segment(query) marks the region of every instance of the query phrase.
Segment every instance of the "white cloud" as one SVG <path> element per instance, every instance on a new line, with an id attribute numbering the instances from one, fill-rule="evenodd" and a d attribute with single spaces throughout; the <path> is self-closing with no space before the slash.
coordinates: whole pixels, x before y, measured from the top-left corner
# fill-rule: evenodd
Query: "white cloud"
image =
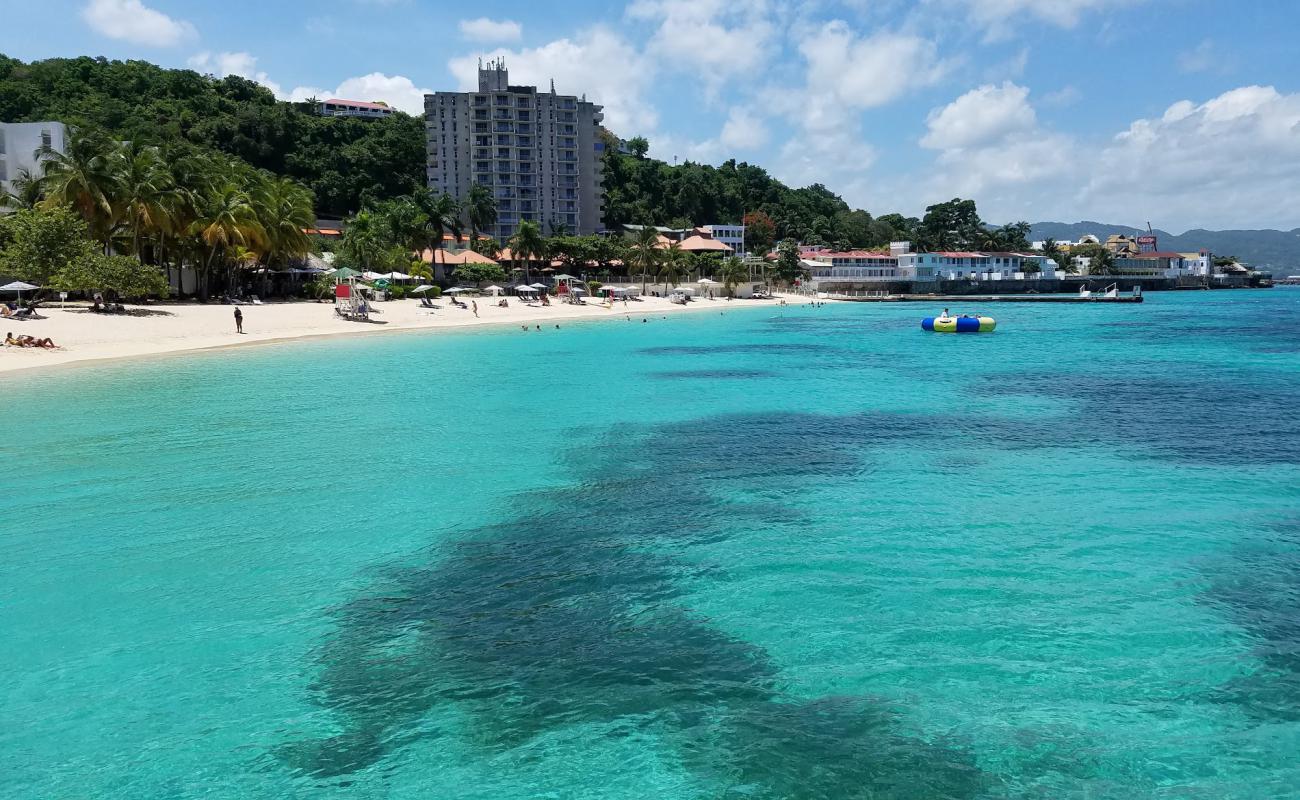
<path id="1" fill-rule="evenodd" d="M 188 66 L 200 72 L 222 78 L 233 75 L 252 80 L 270 89 L 277 97 L 284 98 L 280 84 L 270 79 L 266 72 L 257 70 L 257 57 L 247 52 L 224 52 L 215 54 L 206 51 L 197 54 L 187 60 Z"/>
<path id="2" fill-rule="evenodd" d="M 863 109 L 883 105 L 898 98 L 908 90 L 933 84 L 946 73 L 951 65 L 941 59 L 933 42 L 915 35 L 882 31 L 860 38 L 844 21 L 833 21 L 825 24 L 813 35 L 800 42 L 799 49 L 807 64 L 807 91 L 849 108 Z"/>
<path id="3" fill-rule="evenodd" d="M 783 145 L 773 171 L 784 181 L 797 185 L 819 182 L 833 188 L 851 203 L 865 203 L 870 191 L 869 169 L 879 156 L 863 130 L 862 111 L 892 103 L 914 89 L 933 85 L 949 71 L 951 64 L 941 58 L 933 41 L 908 33 L 880 30 L 861 36 L 846 22 L 837 20 L 797 32 L 798 48 L 805 62 L 805 85 L 796 89 L 776 89 L 765 92 L 761 105 L 795 122 L 796 133 Z"/>
<path id="4" fill-rule="evenodd" d="M 955 196 L 970 197 L 978 201 L 983 216 L 989 220 L 1096 219 L 1121 222 L 1150 220 L 1170 230 L 1197 227 L 1295 227 L 1294 209 L 1300 201 L 1300 94 L 1282 94 L 1272 87 L 1251 86 L 1238 88 L 1201 103 L 1185 100 L 1171 104 L 1160 117 L 1137 120 L 1109 140 L 1091 142 L 1042 127 L 1015 85 L 979 88 L 932 115 L 924 144 L 940 151 L 932 167 L 897 182 L 890 208 L 900 204 L 914 212 L 937 199 Z M 956 109 L 974 110 L 979 104 L 962 101 L 992 95 L 987 107 L 999 109 L 994 117 L 963 126 Z M 957 134 L 941 127 L 951 121 Z"/>
<path id="5" fill-rule="evenodd" d="M 775 51 L 773 9 L 765 0 L 634 0 L 627 10 L 627 17 L 635 22 L 657 22 L 658 26 L 646 47 L 647 54 L 662 61 L 665 67 L 688 71 L 711 92 L 716 92 L 728 78 L 758 69 L 771 59 Z"/>
<path id="6" fill-rule="evenodd" d="M 926 4 L 936 8 L 941 14 L 953 9 L 964 10 L 975 24 L 986 31 L 989 38 L 995 39 L 1005 38 L 1016 26 L 1043 23 L 1067 29 L 1076 27 L 1085 14 L 1139 4 L 1147 0 L 925 0 Z"/>
<path id="7" fill-rule="evenodd" d="M 498 21 L 485 17 L 481 17 L 473 20 L 460 20 L 459 29 L 463 38 L 473 41 L 488 43 L 517 42 L 522 38 L 522 26 L 518 22 L 510 20 L 502 20 Z"/>
<path id="8" fill-rule="evenodd" d="M 194 26 L 188 22 L 175 19 L 146 5 L 140 0 L 91 0 L 81 11 L 82 19 L 96 32 L 105 36 L 138 44 L 165 47 L 176 46 L 197 36 Z"/>
<path id="9" fill-rule="evenodd" d="M 1204 72 L 1223 73 L 1230 72 L 1233 65 L 1233 59 L 1229 52 L 1219 47 L 1211 39 L 1204 39 L 1197 46 L 1180 54 L 1177 61 L 1179 69 L 1186 73 L 1200 73 Z"/>
<path id="10" fill-rule="evenodd" d="M 589 100 L 604 105 L 606 125 L 619 135 L 628 137 L 654 131 L 658 121 L 657 113 L 646 97 L 656 74 L 654 62 L 647 59 L 626 39 L 604 26 L 595 26 L 574 36 L 553 41 L 540 47 L 517 50 L 498 49 L 481 55 L 484 59 L 504 57 L 513 84 L 535 85 L 547 91 L 553 78 L 558 93 L 587 94 Z M 480 55 L 454 57 L 447 66 L 457 80 L 461 91 L 474 91 L 477 87 L 477 68 Z"/>
<path id="11" fill-rule="evenodd" d="M 1029 90 L 1008 81 L 999 86 L 985 85 L 966 93 L 941 109 L 931 111 L 927 120 L 928 132 L 920 141 L 923 147 L 939 150 L 965 149 L 998 143 L 1009 135 L 1033 130 L 1037 123 L 1035 111 L 1027 101 Z"/>
<path id="12" fill-rule="evenodd" d="M 762 147 L 768 142 L 768 131 L 763 121 L 750 111 L 740 107 L 733 107 L 719 135 L 720 144 L 730 150 L 754 150 Z"/>
<path id="13" fill-rule="evenodd" d="M 1181 225 L 1213 224 L 1250 226 L 1295 225 L 1294 209 L 1300 201 L 1300 94 L 1282 94 L 1272 87 L 1250 86 L 1234 89 L 1199 105 L 1186 100 L 1172 105 L 1160 119 L 1139 119 L 1105 146 L 1095 160 L 1085 198 L 1090 204 L 1107 203 L 1129 218 L 1143 219 L 1163 215 Z"/>

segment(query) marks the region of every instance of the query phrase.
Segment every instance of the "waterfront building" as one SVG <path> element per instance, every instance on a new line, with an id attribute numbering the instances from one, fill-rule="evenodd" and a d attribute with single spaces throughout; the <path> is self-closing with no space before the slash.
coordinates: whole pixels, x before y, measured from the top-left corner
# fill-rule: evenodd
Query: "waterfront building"
<path id="1" fill-rule="evenodd" d="M 886 252 L 856 250 L 858 251 L 810 251 L 803 255 L 802 262 L 814 287 L 829 283 L 859 283 L 874 282 L 881 283 L 901 280 L 898 257 Z"/>
<path id="2" fill-rule="evenodd" d="M 743 255 L 746 253 L 745 246 L 745 225 L 723 225 L 713 224 L 704 226 L 703 230 L 712 238 L 725 244 L 737 254 Z"/>
<path id="3" fill-rule="evenodd" d="M 535 87 L 509 85 L 506 65 L 500 60 L 479 68 L 477 92 L 440 92 L 425 96 L 428 187 L 464 202 L 474 184 L 490 187 L 496 201 L 498 220 L 487 232 L 503 242 L 512 237 L 523 220 L 538 223 L 545 233 L 560 230 L 584 236 L 600 231 L 603 212 L 602 156 L 605 145 L 601 132 L 602 107 L 577 96 L 556 94 L 553 83 L 548 93 Z"/>
<path id="4" fill-rule="evenodd" d="M 12 181 L 26 171 L 39 178 L 43 170 L 37 153 L 47 147 L 60 153 L 65 150 L 67 138 L 67 127 L 61 122 L 47 121 L 28 123 L 0 123 L 0 188 L 7 192 L 13 189 Z"/>
<path id="5" fill-rule="evenodd" d="M 317 104 L 317 115 L 329 117 L 351 117 L 375 119 L 390 116 L 394 113 L 393 109 L 385 103 L 379 102 L 367 102 L 338 99 L 327 99 Z"/>

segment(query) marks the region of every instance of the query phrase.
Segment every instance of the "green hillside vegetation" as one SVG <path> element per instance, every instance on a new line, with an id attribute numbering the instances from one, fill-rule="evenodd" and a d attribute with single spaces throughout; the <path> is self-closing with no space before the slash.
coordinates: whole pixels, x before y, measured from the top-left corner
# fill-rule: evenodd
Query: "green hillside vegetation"
<path id="1" fill-rule="evenodd" d="M 101 58 L 50 59 L 27 64 L 0 54 L 0 122 L 56 120 L 81 127 L 102 129 L 119 140 L 158 145 L 187 143 L 201 149 L 235 156 L 252 167 L 297 180 L 313 192 L 317 214 L 341 217 L 359 210 L 364 203 L 411 193 L 424 185 L 425 142 L 422 119 L 399 113 L 377 120 L 318 117 L 311 104 L 280 102 L 262 85 L 239 77 L 215 79 L 190 70 L 167 70 L 143 61 L 112 61 Z"/>

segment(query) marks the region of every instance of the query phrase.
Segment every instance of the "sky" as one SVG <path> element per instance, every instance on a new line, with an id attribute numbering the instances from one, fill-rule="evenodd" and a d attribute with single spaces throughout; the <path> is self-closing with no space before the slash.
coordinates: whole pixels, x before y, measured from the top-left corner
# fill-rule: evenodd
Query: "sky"
<path id="1" fill-rule="evenodd" d="M 607 126 L 621 137 L 645 136 L 655 157 L 717 164 L 730 158 L 755 163 L 794 187 L 819 182 L 871 213 L 921 215 L 927 205 L 957 197 L 974 198 L 987 221 L 1095 221 L 1162 228 L 1300 228 L 1300 47 L 1300 2 L 1285 0 L 613 0 L 435 2 L 428 0 L 47 0 L 40 4 L 4 0 L 0 52 L 25 60 L 82 55 L 128 58 L 257 80 L 288 100 L 327 96 L 388 102 L 418 114 L 426 91 L 473 89 L 478 59 L 504 56 L 513 83 L 548 86 L 604 104 Z"/>

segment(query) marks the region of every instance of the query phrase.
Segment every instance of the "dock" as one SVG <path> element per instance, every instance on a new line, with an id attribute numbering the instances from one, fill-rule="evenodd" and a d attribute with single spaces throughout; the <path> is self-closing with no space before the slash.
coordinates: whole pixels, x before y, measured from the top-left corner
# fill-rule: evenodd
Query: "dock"
<path id="1" fill-rule="evenodd" d="M 993 303 L 997 302 L 1089 304 L 1142 303 L 1144 298 L 1141 294 L 1117 296 L 1084 296 L 1076 294 L 1028 294 L 1006 295 L 953 295 L 931 294 L 909 294 L 870 296 L 848 296 L 831 294 L 830 299 L 853 302 L 916 302 L 939 303 Z"/>

